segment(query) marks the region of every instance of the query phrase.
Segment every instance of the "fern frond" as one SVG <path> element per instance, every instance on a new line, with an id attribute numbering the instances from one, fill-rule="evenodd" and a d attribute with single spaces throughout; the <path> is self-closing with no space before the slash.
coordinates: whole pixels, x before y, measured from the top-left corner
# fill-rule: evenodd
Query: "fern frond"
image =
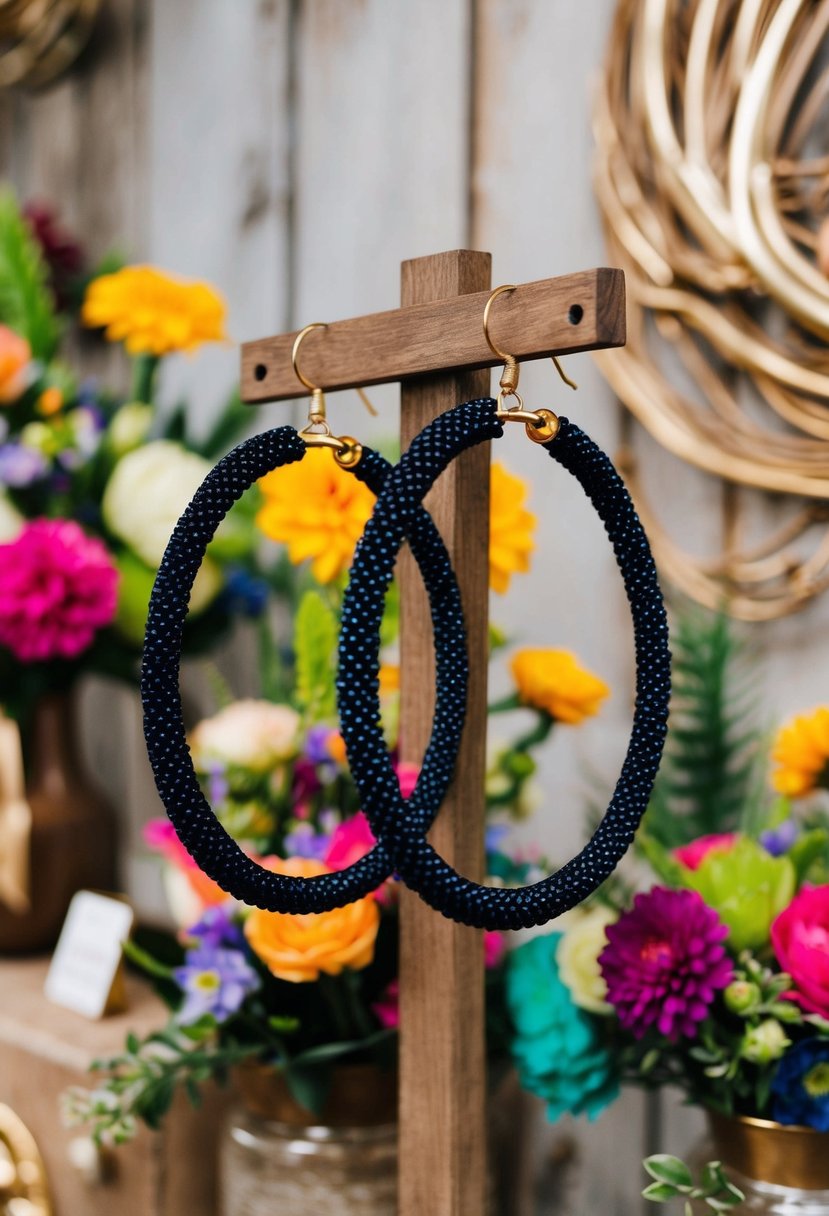
<path id="1" fill-rule="evenodd" d="M 763 761 L 763 732 L 758 722 L 757 682 L 754 664 L 746 646 L 727 617 L 690 607 L 677 614 L 672 627 L 673 673 L 674 683 L 670 722 L 664 758 L 646 817 L 647 831 L 662 847 L 673 848 L 698 836 L 734 830 L 749 816 L 750 805 L 762 795 L 757 768 Z"/>

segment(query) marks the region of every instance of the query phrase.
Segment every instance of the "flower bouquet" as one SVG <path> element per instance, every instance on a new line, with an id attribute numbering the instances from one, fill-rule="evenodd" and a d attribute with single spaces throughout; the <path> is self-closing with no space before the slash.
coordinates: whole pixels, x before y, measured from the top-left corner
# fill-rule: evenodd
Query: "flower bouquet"
<path id="1" fill-rule="evenodd" d="M 281 1078 L 300 1108 L 320 1115 L 344 1066 L 391 1067 L 398 1021 L 398 886 L 394 880 L 344 908 L 314 916 L 277 914 L 233 903 L 197 868 L 165 819 L 148 824 L 146 841 L 163 857 L 169 901 L 180 929 L 174 934 L 139 932 L 126 949 L 131 961 L 155 979 L 171 1010 L 168 1024 L 141 1042 L 131 1037 L 122 1055 L 100 1063 L 107 1076 L 94 1092 L 75 1091 L 67 1097 L 71 1117 L 90 1122 L 96 1135 L 115 1142 L 129 1138 L 138 1119 L 157 1127 L 179 1083 L 195 1097 L 198 1084 L 236 1067 L 238 1077 L 257 1067 Z M 366 487 L 338 467 L 328 452 L 311 450 L 300 468 L 289 466 L 263 479 L 257 523 L 266 536 L 285 546 L 298 577 L 293 645 L 286 655 L 263 633 L 263 699 L 226 702 L 193 730 L 188 741 L 203 788 L 220 820 L 251 855 L 278 873 L 311 876 L 343 868 L 362 857 L 375 843 L 359 803 L 336 724 L 335 660 L 345 572 L 373 501 Z M 537 851 L 523 852 L 510 845 L 512 821 L 525 815 L 536 750 L 557 722 L 575 724 L 597 712 L 608 688 L 565 651 L 518 650 L 511 657 L 512 692 L 491 708 L 500 717 L 513 709 L 529 723 L 526 730 L 492 752 L 488 777 L 487 870 L 493 883 L 524 883 L 540 876 L 546 861 Z M 535 519 L 523 505 L 526 488 L 497 464 L 492 473 L 491 583 L 501 591 L 528 565 Z M 492 1070 L 509 1061 L 510 1031 L 505 1002 L 505 939 L 495 932 L 484 935 L 489 1056 Z M 381 670 L 383 721 L 391 749 L 395 746 L 398 694 L 397 668 L 390 661 Z M 392 659 L 397 630 L 396 597 L 391 594 L 383 631 Z M 412 790 L 418 770 L 398 762 L 397 773 L 404 796 Z"/>
<path id="2" fill-rule="evenodd" d="M 68 689 L 82 673 L 94 672 L 135 681 L 150 588 L 174 522 L 213 463 L 245 425 L 244 407 L 234 397 L 204 440 L 197 442 L 187 427 L 184 405 L 162 420 L 154 405 L 160 363 L 167 357 L 224 339 L 224 302 L 207 284 L 182 282 L 150 267 L 134 266 L 87 271 L 81 248 L 62 232 L 49 211 L 41 207 L 22 213 L 10 193 L 0 195 L 0 706 L 24 720 L 43 693 Z M 243 507 L 217 537 L 195 589 L 187 646 L 196 651 L 212 641 L 241 606 L 261 610 L 263 591 Z M 131 392 L 112 391 L 95 380 L 79 378 L 61 355 L 62 339 L 78 325 L 124 346 L 132 364 Z"/>
<path id="3" fill-rule="evenodd" d="M 148 602 L 155 574 L 175 521 L 206 474 L 247 423 L 244 407 L 233 397 L 202 441 L 195 441 L 184 404 L 164 415 L 156 409 L 156 387 L 163 360 L 224 338 L 224 304 L 207 284 L 182 282 L 150 267 L 111 265 L 90 273 L 79 245 L 63 233 L 51 212 L 42 207 L 21 212 L 11 194 L 0 193 L 0 728 L 6 741 L 0 812 L 0 951 L 44 949 L 54 942 L 73 893 L 82 887 L 110 888 L 115 884 L 116 827 L 113 813 L 84 775 L 75 734 L 76 711 L 72 694 L 82 676 L 92 673 L 136 684 Z M 251 499 L 230 514 L 212 545 L 195 587 L 184 647 L 191 656 L 211 646 L 237 614 L 261 614 L 269 590 L 256 556 Z M 102 349 L 102 336 L 126 350 L 133 385 L 126 394 L 76 374 L 64 355 L 70 338 L 73 351 Z M 25 761 L 26 790 L 16 788 Z"/>
<path id="4" fill-rule="evenodd" d="M 546 1101 L 550 1118 L 583 1112 L 593 1119 L 615 1098 L 622 1083 L 678 1087 L 690 1103 L 720 1117 L 829 1131 L 829 809 L 821 792 L 829 787 L 829 708 L 822 707 L 783 726 L 772 747 L 771 791 L 764 788 L 768 749 L 761 732 L 750 723 L 751 692 L 725 620 L 681 619 L 674 635 L 676 689 L 666 761 L 638 841 L 640 875 L 611 879 L 592 901 L 564 919 L 561 926 L 520 946 L 508 956 L 507 1001 L 515 1032 L 512 1050 L 523 1084 Z M 645 1162 L 653 1180 L 644 1195 L 658 1202 L 680 1197 L 707 1201 L 715 1211 L 739 1204 L 743 1196 L 714 1161 L 697 1185 L 683 1162 L 662 1154 Z"/>

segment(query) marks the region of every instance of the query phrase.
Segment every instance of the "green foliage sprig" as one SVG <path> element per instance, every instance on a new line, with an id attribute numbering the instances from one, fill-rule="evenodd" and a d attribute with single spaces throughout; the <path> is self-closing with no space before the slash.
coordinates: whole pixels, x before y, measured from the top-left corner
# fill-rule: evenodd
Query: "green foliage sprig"
<path id="1" fill-rule="evenodd" d="M 38 245 L 19 209 L 16 199 L 10 191 L 1 191 L 0 196 L 0 321 L 28 340 L 34 358 L 45 362 L 53 357 L 60 335 L 60 327 L 56 316 L 48 283 L 48 270 Z"/>
<path id="2" fill-rule="evenodd" d="M 727 1212 L 734 1209 L 743 1203 L 745 1196 L 726 1176 L 721 1163 L 717 1161 L 709 1162 L 702 1167 L 700 1179 L 696 1184 L 687 1165 L 678 1158 L 667 1154 L 657 1154 L 644 1159 L 644 1167 L 653 1180 L 642 1192 L 643 1197 L 653 1202 L 663 1203 L 684 1197 L 686 1216 L 693 1216 L 691 1201 L 698 1200 L 703 1202 L 715 1213 Z"/>
<path id="3" fill-rule="evenodd" d="M 645 822 L 649 834 L 667 850 L 700 836 L 735 830 L 762 795 L 762 783 L 758 780 L 764 735 L 757 720 L 756 672 L 746 645 L 726 616 L 687 608 L 677 615 L 672 627 L 673 677 L 674 685 L 668 738 L 665 753 Z"/>

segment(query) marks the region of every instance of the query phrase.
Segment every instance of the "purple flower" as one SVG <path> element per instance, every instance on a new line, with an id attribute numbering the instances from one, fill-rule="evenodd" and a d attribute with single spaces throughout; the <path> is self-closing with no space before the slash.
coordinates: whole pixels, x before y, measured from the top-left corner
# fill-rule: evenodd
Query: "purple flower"
<path id="1" fill-rule="evenodd" d="M 329 743 L 332 735 L 337 733 L 333 728 L 324 726 L 314 726 L 308 731 L 305 742 L 304 751 L 307 760 L 314 766 L 328 765 L 336 768 L 336 764 L 331 753 Z"/>
<path id="2" fill-rule="evenodd" d="M 248 995 L 260 986 L 259 978 L 240 950 L 200 947 L 186 953 L 184 965 L 174 970 L 173 978 L 183 991 L 185 999 L 175 1018 L 182 1025 L 192 1024 L 209 1013 L 220 1023 L 237 1012 Z"/>
<path id="3" fill-rule="evenodd" d="M 706 1016 L 718 990 L 726 987 L 734 975 L 723 945 L 729 929 L 695 891 L 656 888 L 635 897 L 633 907 L 605 930 L 609 943 L 598 958 L 607 987 L 607 999 L 615 1009 L 622 1027 L 640 1039 L 652 1025 L 673 1043 L 681 1037 L 694 1038 L 698 1025 Z"/>
<path id="4" fill-rule="evenodd" d="M 300 804 L 305 803 L 322 789 L 315 767 L 307 760 L 300 758 L 295 762 L 293 776 L 292 797 L 295 803 Z"/>
<path id="5" fill-rule="evenodd" d="M 775 828 L 762 832 L 759 839 L 761 844 L 766 851 L 774 857 L 780 856 L 788 852 L 795 842 L 799 833 L 797 821 L 790 816 Z"/>
<path id="6" fill-rule="evenodd" d="M 495 823 L 487 826 L 485 830 L 485 848 L 486 854 L 500 852 L 504 843 L 509 836 L 512 830 L 509 824 Z"/>
<path id="7" fill-rule="evenodd" d="M 206 907 L 200 920 L 186 930 L 186 938 L 203 948 L 211 950 L 223 947 L 242 947 L 244 939 L 240 926 L 233 918 L 231 908 L 226 905 L 219 904 Z"/>
<path id="8" fill-rule="evenodd" d="M 326 834 L 317 834 L 309 823 L 299 823 L 291 833 L 285 835 L 284 844 L 287 855 L 313 859 L 321 861 L 325 858 L 330 844 L 330 837 Z"/>
<path id="9" fill-rule="evenodd" d="M 208 767 L 208 792 L 210 802 L 215 806 L 221 804 L 227 799 L 229 792 L 229 784 L 225 775 L 225 766 L 216 762 Z"/>
<path id="10" fill-rule="evenodd" d="M 48 463 L 42 452 L 14 443 L 0 445 L 0 483 L 13 488 L 23 488 L 44 477 L 48 469 Z"/>

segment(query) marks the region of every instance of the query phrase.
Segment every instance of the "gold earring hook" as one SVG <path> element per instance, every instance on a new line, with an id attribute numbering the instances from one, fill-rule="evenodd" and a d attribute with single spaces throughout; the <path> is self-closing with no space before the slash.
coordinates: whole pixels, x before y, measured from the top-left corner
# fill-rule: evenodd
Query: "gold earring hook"
<path id="1" fill-rule="evenodd" d="M 492 306 L 495 300 L 503 293 L 515 290 L 515 285 L 506 284 L 498 287 L 490 295 L 484 310 L 483 329 L 488 346 L 498 358 L 504 360 L 504 367 L 499 383 L 499 392 L 497 400 L 496 417 L 503 421 L 517 421 L 525 423 L 526 433 L 534 442 L 545 443 L 554 438 L 559 428 L 559 419 L 552 411 L 544 409 L 533 412 L 524 410 L 523 400 L 517 389 L 521 367 L 514 356 L 496 346 L 490 334 L 489 327 Z M 509 397 L 515 398 L 515 405 L 506 407 L 503 402 Z M 554 357 L 559 373 L 564 377 L 560 367 Z"/>
<path id="2" fill-rule="evenodd" d="M 315 322 L 307 325 L 298 332 L 293 344 L 291 356 L 293 372 L 302 385 L 311 391 L 308 420 L 305 426 L 299 433 L 306 446 L 320 446 L 332 448 L 336 462 L 343 468 L 353 468 L 358 464 L 362 456 L 362 446 L 351 436 L 334 436 L 328 423 L 325 396 L 322 388 L 308 380 L 299 368 L 298 357 L 301 344 L 309 333 L 314 330 L 327 328 L 326 323 Z"/>

